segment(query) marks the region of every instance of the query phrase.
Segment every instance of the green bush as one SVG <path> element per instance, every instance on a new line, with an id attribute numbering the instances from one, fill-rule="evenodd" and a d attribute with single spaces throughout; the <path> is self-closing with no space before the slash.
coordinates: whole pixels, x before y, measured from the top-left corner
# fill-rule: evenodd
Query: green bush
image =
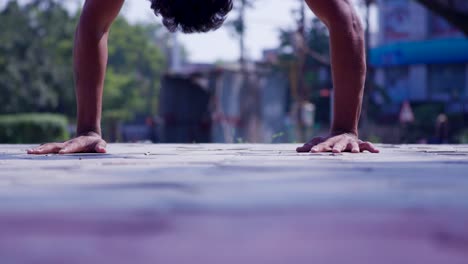
<path id="1" fill-rule="evenodd" d="M 54 114 L 46 114 L 32 113 L 30 114 L 0 115 L 0 143 L 20 144 L 23 143 L 39 143 L 66 140 L 69 136 L 67 127 L 68 123 L 65 116 Z"/>
<path id="2" fill-rule="evenodd" d="M 468 144 L 468 129 L 466 129 L 459 132 L 460 133 L 456 136 L 457 142 L 457 143 L 464 144 Z"/>
<path id="3" fill-rule="evenodd" d="M 437 118 L 440 114 L 444 113 L 444 105 L 439 103 L 423 103 L 425 104 L 416 105 L 412 106 L 415 118 L 415 122 L 403 127 L 403 131 L 402 143 L 408 143 L 410 144 L 417 143 L 422 140 L 429 140 L 435 136 L 436 130 L 435 132 Z"/>

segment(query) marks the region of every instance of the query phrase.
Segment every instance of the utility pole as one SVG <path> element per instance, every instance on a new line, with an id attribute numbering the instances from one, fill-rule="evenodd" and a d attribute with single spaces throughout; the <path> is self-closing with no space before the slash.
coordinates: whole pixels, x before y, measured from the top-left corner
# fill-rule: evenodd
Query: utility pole
<path id="1" fill-rule="evenodd" d="M 245 69 L 245 12 L 246 8 L 247 0 L 241 0 L 241 4 L 239 10 L 239 17 L 238 21 L 239 25 L 239 41 L 240 53 L 239 62 L 243 72 Z"/>
<path id="2" fill-rule="evenodd" d="M 370 60 L 371 39 L 370 20 L 370 6 L 376 2 L 373 0 L 364 0 L 365 7 L 366 11 L 365 20 L 366 27 L 365 36 L 365 47 L 366 59 L 367 71 L 363 101 L 361 116 L 361 126 L 364 127 L 363 131 L 367 131 L 366 126 L 368 126 L 369 122 L 368 112 L 370 100 L 370 95 L 373 89 L 374 75 L 374 71 L 371 65 Z"/>
<path id="3" fill-rule="evenodd" d="M 308 99 L 304 81 L 305 81 L 306 61 L 306 41 L 305 18 L 305 0 L 299 0 L 300 4 L 300 15 L 298 28 L 299 40 L 298 46 L 299 68 L 298 73 L 299 97 L 300 103 L 304 102 Z"/>
<path id="4" fill-rule="evenodd" d="M 171 48 L 171 54 L 170 58 L 171 60 L 170 67 L 170 71 L 173 72 L 178 72 L 180 71 L 182 66 L 181 59 L 181 53 L 180 46 L 178 38 L 178 33 L 176 32 L 171 34 L 171 39 L 172 43 Z"/>
<path id="5" fill-rule="evenodd" d="M 305 18 L 305 1 L 303 0 L 299 0 L 300 4 L 300 12 L 299 27 L 299 31 L 304 40 L 305 38 Z"/>
<path id="6" fill-rule="evenodd" d="M 307 50 L 306 35 L 306 8 L 304 0 L 299 0 L 299 17 L 297 21 L 297 30 L 294 35 L 294 41 L 296 56 L 297 59 L 293 66 L 293 72 L 294 70 L 293 78 L 295 79 L 292 84 L 296 87 L 292 87 L 296 92 L 295 101 L 293 105 L 292 113 L 296 124 L 296 129 L 297 139 L 300 141 L 305 141 L 311 132 L 311 128 L 313 125 L 313 118 L 314 106 L 309 101 L 309 94 L 305 85 L 306 63 L 306 54 Z"/>
<path id="7" fill-rule="evenodd" d="M 258 118 L 257 112 L 259 106 L 256 102 L 258 97 L 257 91 L 257 87 L 253 86 L 250 80 L 247 64 L 245 48 L 245 39 L 246 29 L 245 14 L 248 7 L 250 8 L 251 0 L 239 0 L 238 17 L 234 24 L 236 33 L 238 34 L 239 40 L 239 58 L 240 74 L 242 82 L 241 93 L 242 94 L 240 104 L 241 113 L 240 114 L 241 121 L 244 125 L 240 131 L 240 137 L 251 142 L 255 142 L 256 138 Z"/>

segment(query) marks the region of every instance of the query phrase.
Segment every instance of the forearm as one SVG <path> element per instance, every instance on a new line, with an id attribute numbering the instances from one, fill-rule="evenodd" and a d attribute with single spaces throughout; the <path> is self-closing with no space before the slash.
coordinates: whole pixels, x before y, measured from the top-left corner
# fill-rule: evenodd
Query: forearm
<path id="1" fill-rule="evenodd" d="M 78 26 L 75 39 L 74 58 L 74 64 L 75 82 L 77 101 L 77 135 L 89 132 L 93 132 L 101 134 L 101 130 L 100 126 L 102 106 L 102 97 L 107 60 L 107 32 L 100 34 L 82 17 Z"/>
<path id="2" fill-rule="evenodd" d="M 347 18 L 343 18 L 342 23 L 330 23 L 331 56 L 333 75 L 334 90 L 333 113 L 333 121 L 331 129 L 331 133 L 349 133 L 358 134 L 358 125 L 361 111 L 365 80 L 366 76 L 365 48 L 364 35 L 359 19 L 353 10 L 353 15 Z"/>
<path id="3" fill-rule="evenodd" d="M 87 0 L 84 7 L 76 32 L 74 50 L 73 54 L 74 60 L 74 66 L 75 82 L 77 101 L 77 135 L 93 132 L 101 135 L 101 130 L 100 126 L 102 107 L 102 99 L 108 55 L 107 44 L 110 26 L 117 16 L 125 0 Z"/>
<path id="4" fill-rule="evenodd" d="M 366 72 L 364 33 L 359 18 L 349 0 L 309 0 L 308 3 L 311 8 L 317 15 L 328 27 L 330 34 L 332 71 L 334 90 L 333 113 L 333 120 L 331 130 L 331 134 L 348 133 L 357 134 L 362 102 Z"/>

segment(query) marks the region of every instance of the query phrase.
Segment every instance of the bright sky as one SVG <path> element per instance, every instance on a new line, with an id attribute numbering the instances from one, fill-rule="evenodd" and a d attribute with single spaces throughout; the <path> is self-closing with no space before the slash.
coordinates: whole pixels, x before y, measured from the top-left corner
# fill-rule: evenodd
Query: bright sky
<path id="1" fill-rule="evenodd" d="M 253 59 L 257 59 L 261 57 L 263 49 L 277 47 L 279 42 L 279 28 L 293 28 L 296 23 L 293 16 L 292 11 L 297 10 L 300 4 L 298 0 L 256 0 L 254 8 L 249 10 L 246 17 L 247 23 L 246 45 L 248 50 L 248 56 Z M 232 61 L 237 59 L 239 55 L 238 40 L 232 36 L 230 29 L 224 27 L 215 32 L 200 34 L 180 35 L 179 39 L 187 49 L 189 53 L 189 59 L 193 62 L 211 62 L 219 60 L 228 61 Z M 149 6 L 149 1 L 145 0 L 127 1 L 124 10 L 124 15 L 132 21 L 157 21 L 159 24 L 160 18 L 155 18 Z M 312 12 L 308 11 L 306 17 L 310 20 L 313 16 Z"/>
<path id="2" fill-rule="evenodd" d="M 247 23 L 246 45 L 249 58 L 256 59 L 260 58 L 263 49 L 276 48 L 279 42 L 279 28 L 294 28 L 296 23 L 293 16 L 292 11 L 298 9 L 299 5 L 299 0 L 256 0 L 254 8 L 249 10 L 246 17 Z M 233 61 L 237 59 L 239 55 L 238 40 L 232 36 L 231 31 L 224 27 L 215 32 L 200 34 L 180 35 L 179 39 L 187 49 L 189 54 L 189 60 L 193 62 Z M 161 23 L 159 18 L 155 17 L 150 8 L 150 2 L 147 0 L 134 0 L 125 2 L 123 13 L 131 22 L 150 22 Z M 64 0 L 73 8 L 84 2 L 84 0 Z M 373 32 L 375 29 L 377 20 L 375 14 L 377 13 L 373 11 Z M 314 16 L 309 10 L 307 15 L 308 21 Z M 18 0 L 23 3 L 30 0 Z"/>
<path id="3" fill-rule="evenodd" d="M 254 8 L 248 11 L 246 17 L 248 30 L 246 36 L 246 44 L 249 57 L 256 59 L 260 58 L 262 50 L 266 48 L 275 48 L 278 44 L 278 29 L 282 27 L 292 27 L 295 23 L 291 11 L 299 6 L 298 1 L 290 0 L 257 0 Z M 180 34 L 179 39 L 189 51 L 189 60 L 199 62 L 212 62 L 218 60 L 230 61 L 238 59 L 239 53 L 238 42 L 236 38 L 232 36 L 230 29 L 224 27 L 214 32 L 199 34 L 189 34 L 191 35 Z M 143 0 L 127 1 L 123 14 L 133 21 L 157 21 L 159 24 L 160 18 L 155 18 L 148 6 L 150 1 Z M 312 17 L 311 12 L 307 16 Z M 230 15 L 234 15 L 233 11 Z"/>

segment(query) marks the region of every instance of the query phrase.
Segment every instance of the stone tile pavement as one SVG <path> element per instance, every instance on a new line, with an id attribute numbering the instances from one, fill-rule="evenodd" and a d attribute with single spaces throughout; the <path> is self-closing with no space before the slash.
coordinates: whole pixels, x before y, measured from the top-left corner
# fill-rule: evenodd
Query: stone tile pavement
<path id="1" fill-rule="evenodd" d="M 381 145 L 382 154 L 297 154 L 294 145 L 253 145 L 247 144 L 225 145 L 168 145 L 114 144 L 109 147 L 109 154 L 97 154 L 32 156 L 24 154 L 29 145 L 0 145 L 0 264 L 33 263 L 244 263 L 468 263 L 468 145 Z"/>

